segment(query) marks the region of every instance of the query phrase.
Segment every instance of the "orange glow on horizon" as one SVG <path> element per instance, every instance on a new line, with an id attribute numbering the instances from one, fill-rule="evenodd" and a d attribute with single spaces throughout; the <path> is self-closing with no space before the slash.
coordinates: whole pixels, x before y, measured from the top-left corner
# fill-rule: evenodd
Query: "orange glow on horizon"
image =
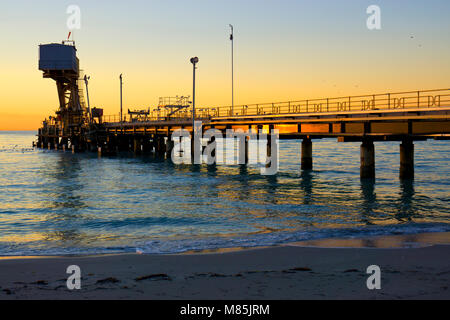
<path id="1" fill-rule="evenodd" d="M 82 28 L 74 33 L 81 67 L 91 78 L 89 85 L 91 107 L 103 107 L 105 116 L 119 114 L 119 74 L 124 73 L 124 110 L 156 108 L 160 96 L 192 95 L 192 66 L 188 59 L 193 56 L 198 56 L 196 103 L 199 108 L 231 105 L 231 59 L 228 23 L 234 25 L 234 105 L 244 105 L 320 98 L 445 88 L 450 86 L 450 46 L 448 40 L 449 21 L 446 17 L 446 5 L 432 1 L 426 4 L 412 3 L 407 13 L 394 1 L 382 6 L 391 15 L 383 15 L 383 28 L 379 31 L 368 31 L 365 22 L 366 7 L 360 3 L 328 1 L 315 2 L 303 1 L 282 1 L 261 3 L 256 10 L 249 2 L 239 2 L 239 13 L 230 9 L 228 3 L 221 1 L 207 1 L 203 7 L 187 6 L 181 1 L 177 7 L 160 1 L 142 4 L 111 2 L 107 11 L 101 4 L 79 0 L 82 13 Z M 54 113 L 58 105 L 57 90 L 53 80 L 43 79 L 38 67 L 38 44 L 43 43 L 58 42 L 66 35 L 66 5 L 44 6 L 31 10 L 26 17 L 19 16 L 22 7 L 12 2 L 5 5 L 14 18 L 0 20 L 0 26 L 5 32 L 3 42 L 8 44 L 2 54 L 2 66 L 0 110 L 0 130 L 36 130 L 43 120 Z M 186 17 L 193 13 L 193 19 L 166 19 L 171 15 Z"/>

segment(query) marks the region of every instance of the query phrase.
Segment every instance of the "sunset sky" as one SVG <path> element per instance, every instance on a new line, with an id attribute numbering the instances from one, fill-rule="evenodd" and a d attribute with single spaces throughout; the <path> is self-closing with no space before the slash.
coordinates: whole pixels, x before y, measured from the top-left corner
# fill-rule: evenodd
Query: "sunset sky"
<path id="1" fill-rule="evenodd" d="M 0 130 L 35 130 L 44 117 L 53 114 L 58 105 L 56 87 L 52 80 L 42 78 L 42 74 L 38 69 L 38 44 L 59 42 L 67 37 L 68 31 L 66 24 L 68 5 L 75 4 L 81 8 L 81 29 L 73 32 L 82 68 L 91 77 L 90 89 L 91 106 L 103 107 L 106 114 L 117 114 L 119 110 L 119 74 L 124 73 L 124 109 L 145 108 L 156 105 L 160 96 L 190 95 L 192 90 L 192 66 L 189 62 L 189 57 L 198 56 L 200 60 L 197 78 L 197 106 L 212 106 L 231 105 L 231 58 L 228 23 L 235 26 L 235 104 L 243 104 L 408 90 L 450 88 L 450 1 L 446 0 L 341 0 L 247 0 L 81 1 L 35 1 L 16 0 L 0 2 L 1 53 L 0 102 Z M 382 30 L 371 30 L 366 27 L 366 8 L 373 4 L 380 6 Z"/>

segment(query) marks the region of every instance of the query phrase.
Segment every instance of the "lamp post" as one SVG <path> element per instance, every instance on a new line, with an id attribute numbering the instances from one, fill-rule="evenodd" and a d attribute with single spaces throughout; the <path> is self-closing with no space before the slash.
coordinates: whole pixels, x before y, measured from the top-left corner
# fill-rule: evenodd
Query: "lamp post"
<path id="1" fill-rule="evenodd" d="M 231 110 L 233 115 L 234 109 L 234 34 L 233 25 L 229 24 L 229 25 L 231 29 L 230 39 L 231 41 L 231 53 L 232 71 L 232 108 Z"/>
<path id="2" fill-rule="evenodd" d="M 122 74 L 120 74 L 120 102 L 120 122 L 121 124 L 123 120 L 122 109 L 122 88 L 123 84 L 122 79 Z"/>
<path id="3" fill-rule="evenodd" d="M 197 64 L 199 60 L 198 57 L 194 57 L 190 59 L 190 61 L 193 65 L 193 107 L 192 114 L 193 132 L 194 134 L 195 124 L 195 76 L 196 64 Z"/>

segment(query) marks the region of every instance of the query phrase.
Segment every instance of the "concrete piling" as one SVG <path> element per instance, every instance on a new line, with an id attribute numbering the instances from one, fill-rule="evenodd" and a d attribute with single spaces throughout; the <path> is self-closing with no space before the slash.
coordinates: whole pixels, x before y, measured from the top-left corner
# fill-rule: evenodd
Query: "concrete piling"
<path id="1" fill-rule="evenodd" d="M 161 135 L 157 135 L 154 139 L 155 145 L 155 155 L 159 157 L 164 157 L 166 152 L 166 146 L 164 138 L 165 137 Z"/>
<path id="2" fill-rule="evenodd" d="M 250 137 L 246 136 L 245 139 L 245 164 L 248 164 L 249 162 L 249 145 Z"/>
<path id="3" fill-rule="evenodd" d="M 407 139 L 409 140 L 403 140 L 403 141 L 400 145 L 400 174 L 399 172 L 400 179 L 404 180 L 409 179 L 413 179 L 414 177 L 414 145 L 412 141 L 412 140 Z"/>
<path id="4" fill-rule="evenodd" d="M 365 179 L 367 178 L 371 179 L 375 178 L 375 150 L 374 146 L 373 141 L 369 140 L 365 140 L 361 145 L 361 150 L 360 152 L 361 156 L 360 178 Z"/>
<path id="5" fill-rule="evenodd" d="M 269 125 L 269 131 L 267 135 L 267 151 L 266 153 L 268 162 L 271 158 L 273 150 L 272 149 L 276 146 L 272 146 L 272 141 L 271 136 L 272 132 L 274 129 L 274 125 Z M 271 164 L 270 162 L 268 163 L 266 163 L 266 168 L 270 168 Z M 276 149 L 275 152 L 277 151 Z"/>
<path id="6" fill-rule="evenodd" d="M 166 146 L 166 158 L 170 158 L 172 153 L 172 151 L 174 147 L 174 141 L 172 141 L 170 135 L 167 139 Z"/>
<path id="7" fill-rule="evenodd" d="M 310 138 L 306 138 L 302 140 L 301 155 L 301 169 L 304 170 L 311 170 L 313 169 L 312 148 L 312 142 Z"/>
<path id="8" fill-rule="evenodd" d="M 68 151 L 73 153 L 88 150 L 93 152 L 97 151 L 99 156 L 110 155 L 120 151 L 132 152 L 146 155 L 154 150 L 156 156 L 169 159 L 176 143 L 171 140 L 172 128 L 153 130 L 133 130 L 109 131 L 104 135 L 84 140 L 73 133 L 69 136 L 62 136 L 56 137 L 54 134 L 42 137 L 33 145 L 43 149 Z M 375 165 L 375 152 L 374 141 L 402 141 L 400 145 L 400 161 L 399 176 L 401 180 L 414 179 L 414 146 L 413 141 L 418 138 L 411 134 L 398 134 L 388 138 L 369 133 L 362 135 L 350 135 L 336 136 L 340 142 L 353 142 L 358 141 L 362 142 L 360 148 L 360 178 L 365 179 L 374 179 L 376 174 Z M 271 161 L 278 149 L 278 144 L 270 138 L 275 125 L 271 124 L 248 125 L 244 136 L 240 125 L 234 136 L 239 137 L 239 164 L 248 164 L 254 158 L 250 153 L 255 148 L 249 144 L 256 139 L 268 140 L 260 142 L 266 143 L 266 161 Z M 283 139 L 302 139 L 301 146 L 301 170 L 306 171 L 313 169 L 312 144 L 311 136 L 317 139 L 324 138 L 324 136 L 306 132 L 306 127 L 302 127 L 303 132 L 299 132 L 295 134 L 286 134 Z M 202 163 L 201 155 L 204 147 L 193 139 L 191 130 L 191 149 L 193 162 Z M 218 130 L 224 135 L 227 129 L 234 128 L 230 123 L 225 126 L 219 126 Z M 258 143 L 258 160 L 263 161 L 264 154 L 259 154 L 259 141 Z M 329 132 L 340 129 L 333 125 Z M 195 160 L 194 152 L 197 147 L 198 151 L 197 158 Z M 268 162 L 265 167 L 270 168 L 272 163 Z M 207 145 L 213 143 L 214 139 L 210 140 Z M 253 128 L 257 129 L 257 132 L 252 132 Z M 187 149 L 180 152 L 189 152 Z M 217 155 L 213 152 L 212 157 Z M 222 150 L 220 156 L 222 157 Z"/>

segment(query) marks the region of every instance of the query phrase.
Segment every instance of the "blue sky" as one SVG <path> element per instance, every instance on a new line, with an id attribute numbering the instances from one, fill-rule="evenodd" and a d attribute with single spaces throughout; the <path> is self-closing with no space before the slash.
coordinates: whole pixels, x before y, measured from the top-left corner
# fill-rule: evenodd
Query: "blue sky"
<path id="1" fill-rule="evenodd" d="M 6 88 L 3 101 L 20 109 L 34 108 L 36 116 L 51 112 L 57 103 L 54 84 L 43 78 L 37 69 L 38 47 L 39 43 L 58 42 L 68 36 L 66 7 L 74 3 L 81 8 L 81 29 L 74 33 L 82 68 L 91 75 L 92 97 L 93 104 L 105 107 L 107 113 L 115 113 L 118 103 L 117 76 L 124 72 L 126 102 L 130 107 L 144 106 L 156 103 L 159 96 L 189 94 L 191 90 L 191 68 L 189 58 L 197 55 L 200 59 L 198 77 L 198 103 L 205 105 L 225 105 L 231 103 L 229 22 L 235 26 L 235 46 L 236 104 L 242 104 L 338 95 L 363 94 L 389 91 L 449 87 L 450 79 L 450 0 L 419 1 L 415 0 L 342 0 L 281 0 L 273 1 L 239 0 L 108 1 L 104 0 L 90 1 L 34 1 L 17 0 L 1 2 L 0 7 L 0 27 L 2 39 L 2 70 L 9 76 L 0 80 L 1 87 Z M 366 28 L 366 8 L 373 3 L 381 7 L 382 30 L 371 31 Z M 28 94 L 22 97 L 24 79 L 31 85 Z M 6 113 L 6 104 L 0 105 L 0 113 Z"/>

